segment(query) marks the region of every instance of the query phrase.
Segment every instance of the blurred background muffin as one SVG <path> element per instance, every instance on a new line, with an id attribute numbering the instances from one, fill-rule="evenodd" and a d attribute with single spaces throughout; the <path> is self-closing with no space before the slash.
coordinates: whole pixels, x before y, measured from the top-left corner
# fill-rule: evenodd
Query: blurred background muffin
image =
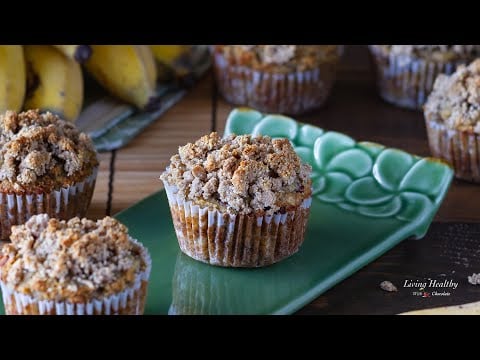
<path id="1" fill-rule="evenodd" d="M 12 225 L 22 224 L 34 214 L 47 213 L 52 217 L 67 219 L 76 216 L 84 217 L 89 206 L 94 190 L 98 166 L 97 154 L 90 138 L 84 133 L 79 131 L 73 123 L 65 121 L 49 112 L 41 114 L 37 109 L 19 113 L 8 111 L 0 117 L 0 239 L 7 239 Z"/>
<path id="2" fill-rule="evenodd" d="M 144 246 L 129 236 L 127 227 L 109 216 L 97 221 L 75 218 L 68 221 L 49 218 L 47 214 L 40 214 L 32 217 L 23 225 L 12 227 L 11 242 L 3 247 L 0 258 L 0 282 L 6 315 L 139 315 L 143 314 L 151 265 L 150 255 Z"/>
<path id="3" fill-rule="evenodd" d="M 328 98 L 335 79 L 338 64 L 343 47 L 336 45 L 215 45 L 213 49 L 215 75 L 218 88 L 223 97 L 231 104 L 251 107 L 263 112 L 280 113 L 292 115 L 302 114 L 322 106 Z"/>
<path id="4" fill-rule="evenodd" d="M 454 167 L 456 177 L 462 179 L 475 182 L 480 182 L 480 58 L 467 66 L 461 65 L 453 75 L 439 75 L 435 83 L 434 88 L 425 105 L 424 113 L 430 148 L 433 156 L 444 159 Z"/>
<path id="5" fill-rule="evenodd" d="M 378 91 L 381 97 L 386 101 L 398 106 L 413 109 L 421 109 L 432 89 L 437 76 L 441 73 L 450 74 L 454 72 L 458 65 L 468 63 L 480 55 L 480 45 L 369 45 L 376 70 Z"/>

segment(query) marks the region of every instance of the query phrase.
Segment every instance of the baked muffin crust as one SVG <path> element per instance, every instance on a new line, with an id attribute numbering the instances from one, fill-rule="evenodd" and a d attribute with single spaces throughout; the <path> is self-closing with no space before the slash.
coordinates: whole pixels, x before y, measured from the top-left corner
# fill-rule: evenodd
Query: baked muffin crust
<path id="1" fill-rule="evenodd" d="M 102 298 L 122 291 L 133 285 L 137 275 L 146 270 L 146 251 L 139 243 L 132 241 L 125 226 L 111 217 L 96 221 L 76 217 L 66 222 L 51 218 L 44 214 L 32 216 L 24 225 L 12 227 L 11 243 L 4 245 L 0 262 L 0 276 L 3 282 L 24 295 L 32 295 L 41 300 L 69 301 L 75 304 Z"/>
<path id="2" fill-rule="evenodd" d="M 49 112 L 41 114 L 37 109 L 19 113 L 8 111 L 0 117 L 0 191 L 6 193 L 44 193 L 80 182 L 91 175 L 98 162 L 94 146 L 90 138 L 84 133 L 79 131 L 74 124 L 63 120 Z"/>
<path id="3" fill-rule="evenodd" d="M 161 179 L 178 188 L 178 195 L 185 200 L 193 201 L 200 205 L 207 205 L 245 214 L 253 213 L 260 215 L 286 211 L 299 205 L 311 195 L 310 165 L 302 163 L 300 159 L 287 139 L 272 139 L 266 136 L 257 136 L 245 135 L 239 136 L 231 135 L 223 140 L 214 132 L 201 138 L 194 143 L 190 143 L 179 148 L 179 152 L 171 158 L 170 167 L 161 175 Z"/>
<path id="4" fill-rule="evenodd" d="M 466 58 L 471 58 L 480 55 L 480 45 L 374 45 L 380 48 L 386 53 L 390 53 L 393 55 L 402 55 L 430 59 L 438 61 L 453 61 Z"/>
<path id="5" fill-rule="evenodd" d="M 435 81 L 434 88 L 425 105 L 425 114 L 428 119 L 435 120 L 444 123 L 447 128 L 463 130 L 480 133 L 480 58 L 467 66 L 461 65 L 451 76 L 443 75 L 439 75 Z"/>
<path id="6" fill-rule="evenodd" d="M 317 68 L 321 64 L 327 62 L 337 62 L 340 56 L 340 52 L 337 45 L 218 45 L 214 47 L 214 51 L 222 52 L 226 59 L 233 65 L 238 65 L 251 67 L 258 70 L 285 73 L 293 71 L 304 71 Z"/>

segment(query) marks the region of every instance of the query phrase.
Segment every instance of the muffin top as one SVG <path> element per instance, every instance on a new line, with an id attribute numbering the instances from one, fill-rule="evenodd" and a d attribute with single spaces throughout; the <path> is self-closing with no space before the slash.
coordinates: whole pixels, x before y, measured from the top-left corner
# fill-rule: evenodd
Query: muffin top
<path id="1" fill-rule="evenodd" d="M 313 69 L 326 62 L 337 62 L 340 56 L 340 48 L 336 45 L 218 45 L 214 47 L 214 51 L 221 52 L 230 64 L 235 65 L 247 66 L 256 69 L 265 71 L 280 72 L 303 71 Z"/>
<path id="2" fill-rule="evenodd" d="M 48 217 L 45 213 L 33 216 L 23 225 L 12 227 L 11 242 L 3 247 L 0 262 L 0 277 L 2 281 L 15 290 L 26 295 L 32 295 L 43 300 L 51 300 L 77 302 L 83 302 L 102 298 L 121 291 L 133 285 L 137 276 L 147 268 L 145 248 L 129 237 L 127 228 L 116 220 L 109 217 L 96 221 L 74 218 L 67 222 Z"/>
<path id="3" fill-rule="evenodd" d="M 211 206 L 232 212 L 245 214 L 254 213 L 258 215 L 270 215 L 277 212 L 283 213 L 301 204 L 303 200 L 311 195 L 310 165 L 304 164 L 295 152 L 288 139 L 272 139 L 266 136 L 257 136 L 245 135 L 239 136 L 231 135 L 223 140 L 214 132 L 201 138 L 197 141 L 179 148 L 179 153 L 171 158 L 170 167 L 161 175 L 161 179 L 178 188 L 178 195 L 184 200 L 190 200 L 200 205 Z"/>
<path id="4" fill-rule="evenodd" d="M 0 192 L 31 193 L 48 192 L 83 180 L 90 175 L 98 164 L 96 153 L 92 142 L 88 135 L 79 131 L 74 124 L 63 120 L 49 112 L 41 114 L 37 109 L 19 113 L 8 111 L 0 117 Z"/>
<path id="5" fill-rule="evenodd" d="M 452 61 L 462 59 L 472 59 L 480 54 L 480 45 L 373 45 L 381 48 L 385 52 L 390 54 L 424 58 L 439 61 Z"/>
<path id="6" fill-rule="evenodd" d="M 470 131 L 480 133 L 480 59 L 478 59 L 467 66 L 462 65 L 450 76 L 442 74 L 438 76 L 434 84 L 434 88 L 427 101 L 424 107 L 426 118 L 435 120 L 443 123 L 449 128 Z"/>

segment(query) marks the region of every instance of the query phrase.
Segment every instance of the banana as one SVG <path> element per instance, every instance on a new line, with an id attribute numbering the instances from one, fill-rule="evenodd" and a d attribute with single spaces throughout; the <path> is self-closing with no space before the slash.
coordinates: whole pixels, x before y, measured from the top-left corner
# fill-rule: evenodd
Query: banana
<path id="1" fill-rule="evenodd" d="M 158 70 L 158 76 L 160 81 L 169 81 L 172 77 L 176 80 L 185 85 L 188 85 L 193 82 L 193 77 L 192 70 L 193 66 L 191 63 L 191 53 L 192 45 L 149 45 L 150 48 L 157 62 Z"/>
<path id="2" fill-rule="evenodd" d="M 67 120 L 74 121 L 78 116 L 81 110 L 83 102 L 83 79 L 80 65 L 76 62 L 64 56 L 53 47 L 44 45 L 28 45 L 24 47 L 27 66 L 27 97 L 25 103 L 25 108 L 30 109 L 38 108 L 43 111 L 47 110 L 56 113 Z"/>
<path id="3" fill-rule="evenodd" d="M 157 75 L 157 71 L 154 58 L 150 49 L 145 45 L 92 45 L 92 55 L 85 65 L 88 72 L 105 88 L 115 96 L 141 109 L 148 109 L 153 108 L 159 104 L 155 102 L 155 91 Z"/>
<path id="4" fill-rule="evenodd" d="M 91 55 L 92 51 L 91 47 L 88 45 L 52 45 L 56 48 L 69 58 L 78 62 L 79 63 L 83 63 L 88 60 Z"/>
<path id="5" fill-rule="evenodd" d="M 11 110 L 20 111 L 22 107 L 26 90 L 26 74 L 24 56 L 22 46 L 18 45 L 0 45 L 0 112 Z"/>
<path id="6" fill-rule="evenodd" d="M 174 63 L 174 61 L 190 51 L 191 47 L 190 45 L 148 45 L 152 51 L 154 55 L 156 60 L 167 65 Z"/>

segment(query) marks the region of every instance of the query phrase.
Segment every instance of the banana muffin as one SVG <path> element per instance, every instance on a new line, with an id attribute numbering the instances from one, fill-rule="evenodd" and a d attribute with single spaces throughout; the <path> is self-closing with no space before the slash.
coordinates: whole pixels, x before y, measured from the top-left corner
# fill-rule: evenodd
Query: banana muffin
<path id="1" fill-rule="evenodd" d="M 142 245 L 128 235 L 128 229 L 116 220 L 109 217 L 96 221 L 74 218 L 67 221 L 49 218 L 47 214 L 33 215 L 25 224 L 12 227 L 11 243 L 3 247 L 0 260 L 0 281 L 6 313 L 10 315 L 90 315 L 99 314 L 106 315 L 115 314 L 134 315 L 143 313 L 151 262 L 148 252 Z"/>
<path id="2" fill-rule="evenodd" d="M 452 74 L 459 65 L 468 63 L 480 55 L 480 45 L 370 45 L 371 53 L 375 64 L 377 77 L 377 86 L 381 97 L 386 101 L 401 107 L 416 109 L 421 109 L 432 89 L 436 77 L 440 74 Z"/>
<path id="3" fill-rule="evenodd" d="M 215 75 L 219 91 L 227 101 L 233 104 L 251 107 L 264 112 L 282 113 L 292 115 L 298 115 L 322 106 L 327 99 L 335 80 L 337 67 L 343 47 L 336 45 L 215 45 L 213 49 Z"/>
<path id="4" fill-rule="evenodd" d="M 480 182 L 480 58 L 467 66 L 461 65 L 455 73 L 449 76 L 445 75 L 439 75 L 435 83 L 434 88 L 425 105 L 424 112 L 429 143 L 432 154 L 445 160 L 454 167 L 456 177 L 462 179 L 475 182 Z"/>
<path id="5" fill-rule="evenodd" d="M 258 267 L 273 264 L 297 252 L 303 240 L 311 202 L 311 166 L 302 162 L 287 139 L 274 139 L 264 136 L 254 137 L 250 135 L 237 136 L 231 135 L 224 139 L 220 138 L 216 132 L 179 148 L 179 152 L 171 158 L 170 165 L 161 176 L 168 196 L 172 216 L 181 251 L 193 258 L 210 264 L 228 267 Z"/>
<path id="6" fill-rule="evenodd" d="M 67 219 L 76 216 L 84 216 L 90 204 L 94 189 L 98 165 L 97 155 L 92 142 L 88 135 L 79 131 L 72 123 L 62 120 L 57 116 L 50 113 L 40 113 L 37 109 L 19 113 L 8 111 L 0 117 L 0 239 L 7 239 L 12 225 L 24 223 L 29 217 L 35 214 L 46 213 L 53 217 Z"/>

